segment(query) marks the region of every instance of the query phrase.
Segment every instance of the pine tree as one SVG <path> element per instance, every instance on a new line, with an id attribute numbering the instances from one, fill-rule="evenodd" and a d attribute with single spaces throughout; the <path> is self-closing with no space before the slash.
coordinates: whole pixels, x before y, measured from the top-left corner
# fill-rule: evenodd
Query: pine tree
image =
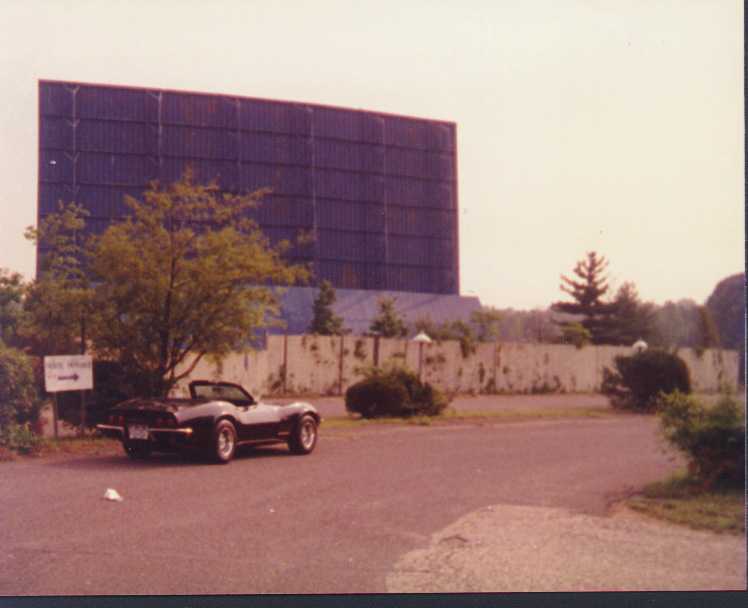
<path id="1" fill-rule="evenodd" d="M 631 345 L 640 339 L 650 342 L 653 335 L 654 305 L 641 302 L 635 285 L 631 282 L 625 282 L 619 289 L 613 302 L 612 333 L 617 344 Z"/>
<path id="2" fill-rule="evenodd" d="M 579 280 L 574 280 L 564 275 L 560 276 L 563 282 L 560 286 L 561 290 L 572 296 L 573 302 L 557 302 L 552 305 L 553 311 L 582 316 L 581 326 L 589 332 L 593 344 L 616 344 L 612 323 L 612 318 L 615 308 L 611 303 L 606 303 L 603 299 L 609 288 L 606 277 L 604 273 L 608 265 L 607 260 L 593 251 L 587 253 L 586 258 L 579 261 L 573 271 Z M 569 326 L 570 322 L 564 322 L 560 323 L 562 331 Z"/>
<path id="3" fill-rule="evenodd" d="M 334 314 L 332 307 L 336 301 L 336 292 L 330 281 L 324 280 L 320 284 L 320 288 L 317 296 L 313 304 L 313 317 L 308 330 L 311 333 L 321 335 L 340 335 L 344 333 L 342 318 Z"/>

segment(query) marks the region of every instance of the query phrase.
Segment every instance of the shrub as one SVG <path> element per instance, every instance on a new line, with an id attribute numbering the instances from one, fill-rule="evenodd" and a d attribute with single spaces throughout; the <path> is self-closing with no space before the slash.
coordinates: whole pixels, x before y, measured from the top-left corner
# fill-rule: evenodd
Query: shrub
<path id="1" fill-rule="evenodd" d="M 35 421 L 38 417 L 41 403 L 38 398 L 31 359 L 21 351 L 6 346 L 0 342 L 0 429 L 5 429 L 11 425 Z"/>
<path id="2" fill-rule="evenodd" d="M 592 339 L 592 333 L 580 323 L 574 322 L 575 323 L 570 323 L 562 328 L 562 342 L 572 344 L 579 350 L 590 343 Z"/>
<path id="3" fill-rule="evenodd" d="M 609 396 L 613 405 L 641 411 L 654 411 L 660 393 L 671 393 L 676 390 L 686 394 L 691 392 L 690 376 L 685 362 L 676 355 L 655 349 L 651 349 L 629 356 L 616 356 L 615 361 L 616 372 L 613 372 L 605 367 L 603 372 L 602 392 Z"/>
<path id="4" fill-rule="evenodd" d="M 658 407 L 662 432 L 667 441 L 677 449 L 685 454 L 689 461 L 689 472 L 703 482 L 708 488 L 719 482 L 725 482 L 742 486 L 745 481 L 745 422 L 743 410 L 732 397 L 725 395 L 713 408 L 706 407 L 696 399 L 677 392 L 663 396 Z"/>
<path id="5" fill-rule="evenodd" d="M 34 432 L 29 423 L 19 424 L 13 422 L 6 426 L 3 426 L 0 430 L 0 447 L 15 452 L 27 454 L 36 453 L 43 443 L 43 439 Z"/>
<path id="6" fill-rule="evenodd" d="M 403 368 L 392 367 L 382 370 L 374 368 L 364 371 L 365 379 L 349 387 L 345 396 L 346 409 L 350 412 L 361 414 L 364 418 L 387 417 L 435 416 L 440 414 L 449 403 L 443 393 L 429 384 L 421 382 L 415 374 Z"/>

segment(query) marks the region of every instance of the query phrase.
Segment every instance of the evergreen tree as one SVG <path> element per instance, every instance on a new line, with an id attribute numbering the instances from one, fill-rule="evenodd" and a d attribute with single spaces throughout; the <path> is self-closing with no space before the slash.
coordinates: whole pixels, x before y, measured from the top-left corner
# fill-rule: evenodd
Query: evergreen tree
<path id="1" fill-rule="evenodd" d="M 383 337 L 390 338 L 405 337 L 407 334 L 407 325 L 397 312 L 394 299 L 384 297 L 379 299 L 379 313 L 372 321 L 370 327 L 370 331 Z"/>
<path id="2" fill-rule="evenodd" d="M 561 290 L 572 296 L 573 302 L 557 302 L 552 305 L 553 311 L 582 316 L 579 324 L 590 333 L 593 344 L 616 344 L 612 318 L 615 308 L 611 303 L 606 303 L 603 299 L 609 288 L 607 278 L 604 274 L 608 264 L 607 260 L 593 251 L 588 253 L 585 259 L 578 261 L 573 272 L 578 278 L 578 281 L 562 275 Z M 561 329 L 567 328 L 572 322 L 560 322 Z"/>
<path id="3" fill-rule="evenodd" d="M 619 289 L 612 303 L 613 313 L 611 320 L 611 336 L 617 344 L 630 345 L 640 339 L 651 342 L 653 334 L 654 305 L 641 302 L 635 285 L 631 282 L 625 282 Z"/>
<path id="4" fill-rule="evenodd" d="M 343 322 L 342 318 L 334 314 L 332 307 L 336 301 L 336 292 L 330 281 L 324 280 L 320 284 L 320 288 L 317 296 L 313 304 L 313 317 L 308 330 L 311 333 L 321 335 L 340 335 L 344 333 Z"/>

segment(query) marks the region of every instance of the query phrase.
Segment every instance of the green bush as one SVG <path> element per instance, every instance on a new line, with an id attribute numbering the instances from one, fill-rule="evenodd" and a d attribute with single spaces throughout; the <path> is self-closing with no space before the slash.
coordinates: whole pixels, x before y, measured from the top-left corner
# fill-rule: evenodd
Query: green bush
<path id="1" fill-rule="evenodd" d="M 660 393 L 668 394 L 676 391 L 691 393 L 691 386 L 689 372 L 685 362 L 676 355 L 658 349 L 651 349 L 631 356 L 616 356 L 615 361 L 615 371 L 604 368 L 603 373 L 602 392 L 608 395 L 613 405 L 639 411 L 655 411 Z"/>
<path id="2" fill-rule="evenodd" d="M 745 483 L 745 418 L 743 410 L 731 396 L 723 396 L 714 407 L 706 407 L 695 398 L 676 392 L 663 396 L 659 405 L 659 414 L 662 432 L 668 442 L 685 454 L 689 461 L 689 473 L 702 481 L 708 488 L 719 482 L 724 482 L 741 486 Z"/>
<path id="3" fill-rule="evenodd" d="M 35 421 L 38 417 L 41 404 L 38 398 L 31 359 L 21 351 L 6 346 L 0 341 L 0 431 L 14 424 L 22 424 Z"/>
<path id="4" fill-rule="evenodd" d="M 345 397 L 346 408 L 349 412 L 361 414 L 363 418 L 389 417 L 437 416 L 447 407 L 448 401 L 442 392 L 428 384 L 421 382 L 415 374 L 405 369 L 394 367 L 385 369 L 372 369 L 365 371 L 366 378 L 348 388 Z"/>
<path id="5" fill-rule="evenodd" d="M 29 423 L 19 424 L 13 422 L 8 425 L 0 428 L 0 447 L 5 448 L 11 451 L 26 454 L 36 453 L 43 443 L 43 439 L 33 431 Z"/>

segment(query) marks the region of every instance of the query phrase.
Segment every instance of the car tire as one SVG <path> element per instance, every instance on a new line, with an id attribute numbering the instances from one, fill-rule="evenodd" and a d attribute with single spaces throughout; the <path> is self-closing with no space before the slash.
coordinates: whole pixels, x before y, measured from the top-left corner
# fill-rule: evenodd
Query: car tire
<path id="1" fill-rule="evenodd" d="M 308 414 L 301 417 L 293 431 L 288 441 L 289 448 L 292 453 L 302 455 L 311 453 L 316 446 L 318 435 L 316 418 Z"/>
<path id="2" fill-rule="evenodd" d="M 236 450 L 237 440 L 237 434 L 234 426 L 228 419 L 219 421 L 214 430 L 213 457 L 216 462 L 223 464 L 230 462 L 234 455 Z"/>
<path id="3" fill-rule="evenodd" d="M 123 443 L 123 447 L 125 452 L 127 456 L 134 460 L 144 460 L 149 458 L 151 454 L 151 449 L 150 445 L 146 444 L 142 445 L 135 445 L 128 443 Z"/>

